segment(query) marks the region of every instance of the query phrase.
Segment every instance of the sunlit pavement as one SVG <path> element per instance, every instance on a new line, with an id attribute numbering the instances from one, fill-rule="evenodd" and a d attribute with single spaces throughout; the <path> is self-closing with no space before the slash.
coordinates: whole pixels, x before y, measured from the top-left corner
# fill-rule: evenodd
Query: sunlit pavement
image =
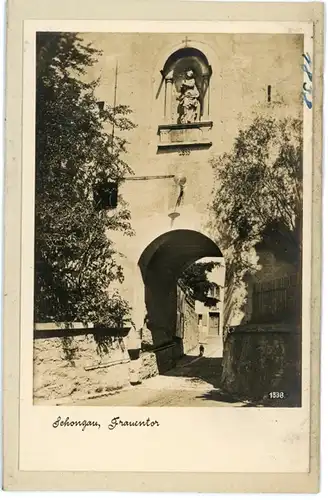
<path id="1" fill-rule="evenodd" d="M 190 353 L 181 360 L 177 367 L 164 374 L 143 381 L 140 385 L 125 388 L 115 394 L 81 402 L 76 402 L 75 405 L 92 406 L 155 406 L 159 407 L 168 406 L 180 407 L 221 406 L 244 406 L 243 402 L 237 401 L 220 390 L 220 381 L 222 358 L 222 344 L 218 338 L 210 338 L 205 347 L 204 356 L 200 357 L 198 349 Z"/>

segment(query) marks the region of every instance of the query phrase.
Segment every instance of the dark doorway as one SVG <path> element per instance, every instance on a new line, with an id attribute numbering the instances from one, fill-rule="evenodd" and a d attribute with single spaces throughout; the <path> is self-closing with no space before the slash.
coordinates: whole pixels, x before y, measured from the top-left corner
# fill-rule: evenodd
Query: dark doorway
<path id="1" fill-rule="evenodd" d="M 209 316 L 209 336 L 217 336 L 219 335 L 220 327 L 220 313 L 210 313 Z"/>

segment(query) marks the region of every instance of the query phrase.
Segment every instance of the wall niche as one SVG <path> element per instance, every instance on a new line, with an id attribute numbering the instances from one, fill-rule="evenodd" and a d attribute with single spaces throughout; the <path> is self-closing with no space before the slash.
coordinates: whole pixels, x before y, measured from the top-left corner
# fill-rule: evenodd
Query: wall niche
<path id="1" fill-rule="evenodd" d="M 210 82 L 212 71 L 206 56 L 198 49 L 191 47 L 186 47 L 173 52 L 166 61 L 161 71 L 164 91 L 162 124 L 158 128 L 159 141 L 158 149 L 193 148 L 202 148 L 211 146 L 209 135 L 213 123 L 210 119 Z"/>

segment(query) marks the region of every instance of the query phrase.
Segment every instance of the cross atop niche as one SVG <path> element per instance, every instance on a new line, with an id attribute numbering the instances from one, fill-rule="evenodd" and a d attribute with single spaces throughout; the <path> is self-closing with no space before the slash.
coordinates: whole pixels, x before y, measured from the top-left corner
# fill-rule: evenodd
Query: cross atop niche
<path id="1" fill-rule="evenodd" d="M 188 44 L 188 42 L 189 42 L 193 41 L 191 40 L 186 36 L 184 40 L 182 40 L 182 43 L 186 44 L 185 45 L 186 48 Z"/>

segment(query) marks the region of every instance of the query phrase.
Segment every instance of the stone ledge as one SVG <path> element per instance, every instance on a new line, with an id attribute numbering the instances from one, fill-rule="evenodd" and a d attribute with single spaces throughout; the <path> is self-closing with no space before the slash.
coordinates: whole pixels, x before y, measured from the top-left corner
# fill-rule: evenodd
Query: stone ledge
<path id="1" fill-rule="evenodd" d="M 158 126 L 158 133 L 162 130 L 181 130 L 197 128 L 209 127 L 210 129 L 213 125 L 213 121 L 202 121 L 200 122 L 189 123 L 183 124 L 174 123 L 170 124 L 163 124 Z"/>
<path id="2" fill-rule="evenodd" d="M 159 139 L 158 148 L 159 150 L 180 149 L 188 149 L 207 148 L 213 145 L 208 136 L 213 125 L 213 121 L 205 121 L 203 122 L 197 122 L 185 124 L 175 124 L 177 123 L 159 125 L 158 130 Z"/>
<path id="3" fill-rule="evenodd" d="M 155 352 L 154 353 L 162 351 L 166 349 L 171 348 L 175 346 L 175 342 L 171 342 L 171 343 L 163 345 L 158 347 L 154 347 L 151 352 Z"/>
<path id="4" fill-rule="evenodd" d="M 59 323 L 51 322 L 39 322 L 34 324 L 34 330 L 37 331 L 48 331 L 57 330 L 68 329 L 67 324 L 63 322 Z M 73 330 L 79 329 L 94 328 L 94 324 L 93 323 L 89 323 L 85 325 L 83 323 L 79 322 L 74 322 L 70 324 L 70 329 L 75 329 Z"/>
<path id="5" fill-rule="evenodd" d="M 106 368 L 114 366 L 121 364 L 125 364 L 130 362 L 130 359 L 121 358 L 121 359 L 105 363 L 101 363 L 89 366 L 85 366 L 84 369 L 85 371 L 89 371 L 99 369 Z"/>
<path id="6" fill-rule="evenodd" d="M 64 323 L 34 323 L 34 339 L 42 339 L 58 337 L 86 335 L 100 334 L 108 336 L 116 337 L 120 336 L 123 337 L 127 336 L 131 328 L 131 323 L 125 323 L 122 327 L 118 328 L 110 327 L 106 328 L 94 326 L 94 324 L 90 323 L 86 326 L 79 322 L 72 323 L 69 327 Z"/>
<path id="7" fill-rule="evenodd" d="M 190 142 L 186 141 L 184 142 L 175 142 L 159 143 L 158 145 L 158 149 L 161 150 L 170 150 L 183 149 L 187 149 L 208 148 L 212 146 L 212 142 L 210 141 L 202 141 Z"/>
<path id="8" fill-rule="evenodd" d="M 301 329 L 300 325 L 291 324 L 285 323 L 287 324 L 243 324 L 233 327 L 231 327 L 231 331 L 228 336 L 235 333 L 240 334 L 246 333 L 249 334 L 255 333 L 254 334 L 272 333 L 301 334 Z"/>

